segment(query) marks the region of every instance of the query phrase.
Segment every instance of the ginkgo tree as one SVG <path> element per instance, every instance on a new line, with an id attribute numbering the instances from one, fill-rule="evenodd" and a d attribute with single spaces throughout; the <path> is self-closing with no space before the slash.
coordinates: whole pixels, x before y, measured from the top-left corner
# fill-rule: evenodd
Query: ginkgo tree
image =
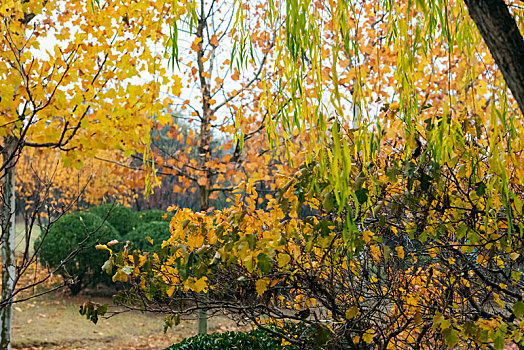
<path id="1" fill-rule="evenodd" d="M 122 294 L 121 302 L 131 307 L 156 309 L 173 315 L 167 321 L 176 323 L 178 315 L 200 309 L 221 310 L 245 317 L 261 327 L 272 321 L 287 342 L 336 348 L 430 348 L 434 346 L 503 348 L 509 341 L 522 346 L 524 311 L 521 249 L 523 244 L 522 139 L 522 48 L 523 8 L 519 1 L 432 1 L 274 1 L 261 4 L 261 21 L 278 30 L 267 60 L 273 64 L 263 69 L 262 74 L 273 73 L 271 80 L 263 80 L 264 91 L 259 100 L 260 113 L 271 112 L 266 131 L 273 145 L 282 141 L 280 135 L 301 137 L 301 142 L 284 142 L 290 159 L 299 154 L 293 172 L 281 173 L 277 181 L 278 194 L 264 210 L 255 207 L 259 197 L 249 181 L 241 186 L 231 207 L 211 214 L 172 207 L 171 236 L 154 255 L 127 251 L 111 252 L 110 263 L 116 268 L 114 279 L 133 283 L 129 291 Z M 235 47 L 251 42 L 238 19 Z M 305 325 L 304 331 L 290 335 L 281 321 L 298 322 Z M 237 18 L 242 18 L 246 4 L 242 3 Z"/>
<path id="2" fill-rule="evenodd" d="M 15 195 L 16 164 L 27 148 L 36 148 L 42 151 L 61 151 L 64 166 L 82 167 L 84 159 L 96 156 L 99 150 L 125 151 L 128 156 L 133 153 L 147 153 L 152 116 L 162 117 L 169 100 L 159 96 L 160 83 L 173 81 L 169 88 L 173 95 L 177 95 L 179 90 L 176 80 L 158 65 L 164 56 L 155 49 L 157 45 L 164 47 L 167 41 L 157 17 L 164 19 L 169 23 L 176 13 L 171 11 L 177 4 L 159 2 L 149 3 L 132 2 L 119 4 L 108 2 L 34 1 L 3 1 L 0 5 L 0 136 L 2 140 L 0 146 L 3 158 L 0 168 L 2 181 L 1 215 L 2 235 L 2 297 L 0 303 L 0 349 L 9 349 L 12 304 L 25 287 L 17 285 L 21 275 L 35 258 L 24 259 L 22 265 L 17 263 L 14 253 Z"/>

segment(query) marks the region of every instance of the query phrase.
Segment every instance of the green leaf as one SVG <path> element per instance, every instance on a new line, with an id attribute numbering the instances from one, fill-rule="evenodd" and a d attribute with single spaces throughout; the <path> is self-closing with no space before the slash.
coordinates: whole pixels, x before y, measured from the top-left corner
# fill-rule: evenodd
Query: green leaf
<path id="1" fill-rule="evenodd" d="M 422 173 L 419 180 L 421 184 L 421 189 L 425 192 L 429 190 L 431 183 L 430 181 L 432 180 L 431 176 L 428 175 L 424 173 Z"/>
<path id="2" fill-rule="evenodd" d="M 427 237 L 427 232 L 425 231 L 423 231 L 419 236 L 418 238 L 421 243 L 425 243 L 427 241 L 428 235 Z"/>
<path id="3" fill-rule="evenodd" d="M 520 279 L 522 274 L 520 272 L 516 271 L 512 271 L 511 274 L 512 277 L 517 283 Z"/>
<path id="4" fill-rule="evenodd" d="M 475 191 L 478 196 L 480 197 L 484 196 L 485 192 L 487 188 L 486 184 L 483 182 L 477 182 L 476 185 Z"/>
<path id="5" fill-rule="evenodd" d="M 282 253 L 278 255 L 278 264 L 279 268 L 284 268 L 282 267 L 287 266 L 291 259 L 291 257 L 290 255 L 285 253 Z"/>
<path id="6" fill-rule="evenodd" d="M 109 304 L 102 304 L 104 305 L 100 305 L 97 310 L 99 315 L 103 316 L 104 315 L 107 313 L 108 305 Z"/>
<path id="7" fill-rule="evenodd" d="M 327 212 L 332 212 L 335 206 L 335 197 L 333 193 L 332 192 L 328 192 L 324 197 L 323 204 L 322 202 L 323 209 Z"/>
<path id="8" fill-rule="evenodd" d="M 257 257 L 257 266 L 260 271 L 264 273 L 268 273 L 272 271 L 273 266 L 273 262 L 272 259 L 265 254 L 264 253 L 260 253 Z"/>
<path id="9" fill-rule="evenodd" d="M 315 344 L 319 346 L 326 344 L 331 337 L 332 335 L 332 331 L 326 327 L 324 326 L 319 326 L 315 331 L 313 337 Z"/>
<path id="10" fill-rule="evenodd" d="M 517 301 L 513 306 L 513 312 L 517 318 L 521 319 L 524 315 L 524 302 L 522 301 Z"/>
<path id="11" fill-rule="evenodd" d="M 459 333 L 455 329 L 449 328 L 445 328 L 442 333 L 444 340 L 447 346 L 451 348 L 455 346 L 458 343 L 459 339 Z"/>
<path id="12" fill-rule="evenodd" d="M 462 223 L 458 226 L 456 233 L 457 240 L 458 239 L 460 239 L 466 236 L 468 230 L 468 226 L 466 224 Z"/>
<path id="13" fill-rule="evenodd" d="M 361 188 L 354 192 L 358 200 L 359 204 L 363 204 L 367 202 L 368 198 L 368 193 L 369 193 L 368 189 L 364 188 Z"/>
<path id="14" fill-rule="evenodd" d="M 469 337 L 473 337 L 477 332 L 477 327 L 475 323 L 471 321 L 469 321 L 465 323 L 463 327 L 464 334 L 468 336 Z"/>
<path id="15" fill-rule="evenodd" d="M 494 348 L 497 350 L 503 350 L 504 348 L 504 339 L 503 337 L 499 335 L 500 336 L 495 337 L 494 342 Z"/>
<path id="16" fill-rule="evenodd" d="M 79 313 L 95 324 L 98 322 L 99 315 L 100 316 L 106 315 L 108 306 L 107 304 L 102 304 L 102 305 L 91 302 L 87 302 L 80 306 Z"/>

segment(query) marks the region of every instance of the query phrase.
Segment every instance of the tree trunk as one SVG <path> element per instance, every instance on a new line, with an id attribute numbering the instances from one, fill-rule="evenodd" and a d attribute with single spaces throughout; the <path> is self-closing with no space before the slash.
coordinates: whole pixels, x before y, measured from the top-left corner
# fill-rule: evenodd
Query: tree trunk
<path id="1" fill-rule="evenodd" d="M 199 309 L 198 314 L 198 326 L 197 328 L 198 334 L 207 334 L 208 328 L 208 314 L 206 309 Z M 200 211 L 207 211 L 209 208 L 209 192 L 205 186 L 199 186 L 200 192 Z M 204 307 L 207 302 L 207 296 L 205 293 L 201 293 L 202 301 Z"/>
<path id="2" fill-rule="evenodd" d="M 208 166 L 208 162 L 210 158 L 211 126 L 211 119 L 212 111 L 210 103 L 210 88 L 209 84 L 206 80 L 204 64 L 204 53 L 202 44 L 204 36 L 204 29 L 206 25 L 203 9 L 202 10 L 202 16 L 199 21 L 197 28 L 197 37 L 202 39 L 199 44 L 199 49 L 197 52 L 197 61 L 199 74 L 199 78 L 202 94 L 202 111 L 199 140 L 199 161 L 200 169 L 202 173 L 203 181 L 199 182 L 200 198 L 200 211 L 207 212 L 210 207 L 209 200 L 209 190 L 211 182 L 210 170 Z M 207 323 L 208 315 L 206 309 L 200 309 L 198 317 L 198 334 L 207 334 Z M 207 299 L 207 294 L 201 293 L 202 301 L 205 307 Z"/>
<path id="3" fill-rule="evenodd" d="M 0 243 L 2 251 L 2 284 L 0 318 L 0 350 L 7 350 L 11 349 L 11 332 L 12 310 L 12 299 L 15 283 L 15 246 L 14 242 L 15 234 L 15 160 L 14 153 L 16 149 L 17 141 L 14 137 L 4 137 L 3 161 L 5 166 L 2 181 L 2 201 L 1 216 L 2 234 Z"/>
<path id="4" fill-rule="evenodd" d="M 207 334 L 208 328 L 208 315 L 207 310 L 203 309 L 200 309 L 198 313 L 198 334 Z M 204 304 L 207 300 L 207 296 L 203 293 L 202 292 L 202 297 Z"/>
<path id="5" fill-rule="evenodd" d="M 207 334 L 208 328 L 208 314 L 206 309 L 199 309 L 198 314 L 198 326 L 197 328 L 198 334 Z M 209 195 L 206 186 L 199 186 L 200 192 L 200 211 L 207 211 L 209 208 Z M 201 293 L 202 301 L 205 305 L 207 301 L 207 296 L 205 293 Z"/>
<path id="6" fill-rule="evenodd" d="M 492 55 L 516 101 L 522 113 L 524 113 L 524 40 L 514 19 L 511 15 L 507 6 L 503 0 L 465 0 L 471 18 L 472 18 Z"/>

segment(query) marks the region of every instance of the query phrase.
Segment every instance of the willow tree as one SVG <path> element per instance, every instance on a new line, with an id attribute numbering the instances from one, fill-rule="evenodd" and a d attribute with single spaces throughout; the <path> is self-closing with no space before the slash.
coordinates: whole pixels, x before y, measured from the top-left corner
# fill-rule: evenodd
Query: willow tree
<path id="1" fill-rule="evenodd" d="M 165 103 L 159 96 L 160 83 L 157 78 L 160 73 L 169 78 L 156 64 L 163 58 L 154 51 L 154 44 L 165 45 L 166 39 L 159 35 L 159 27 L 151 18 L 158 16 L 169 19 L 169 9 L 161 4 L 150 5 L 136 4 L 126 7 L 107 2 L 21 1 L 3 1 L 0 7 L 1 32 L 0 43 L 0 132 L 3 160 L 0 167 L 2 182 L 2 237 L 2 280 L 0 349 L 9 349 L 12 306 L 20 297 L 27 286 L 18 285 L 21 276 L 35 260 L 35 254 L 16 262 L 14 242 L 16 164 L 27 148 L 37 148 L 43 153 L 61 151 L 63 165 L 80 168 L 86 158 L 93 158 L 100 149 L 147 153 L 152 114 L 162 118 Z M 140 21 L 128 20 L 129 15 L 140 12 Z M 139 77 L 139 84 L 132 81 L 131 77 Z M 149 76 L 139 76 L 138 70 Z"/>
<path id="2" fill-rule="evenodd" d="M 232 207 L 209 215 L 178 209 L 171 223 L 172 236 L 157 254 L 138 259 L 126 251 L 120 252 L 117 277 L 127 272 L 137 278 L 125 302 L 177 314 L 188 312 L 183 301 L 190 295 L 197 302 L 189 308 L 220 309 L 245 316 L 262 328 L 270 321 L 287 320 L 304 324 L 302 331 L 290 334 L 282 323 L 274 323 L 286 341 L 337 348 L 360 348 L 372 343 L 379 348 L 450 346 L 491 346 L 502 349 L 506 342 L 522 343 L 524 310 L 521 253 L 524 229 L 521 155 L 523 150 L 522 87 L 522 7 L 520 2 L 486 1 L 325 1 L 273 1 L 262 4 L 261 27 L 277 28 L 275 44 L 268 52 L 268 67 L 263 68 L 262 93 L 259 101 L 260 119 L 267 113 L 266 130 L 274 147 L 283 142 L 297 172 L 278 174 L 279 192 L 265 211 L 256 208 L 257 194 L 249 183 L 243 186 Z M 238 12 L 236 45 L 240 59 L 248 54 L 250 38 L 243 29 L 243 10 L 250 5 L 239 2 Z M 202 292 L 208 294 L 205 305 L 198 304 Z M 313 214 L 305 217 L 304 206 Z"/>

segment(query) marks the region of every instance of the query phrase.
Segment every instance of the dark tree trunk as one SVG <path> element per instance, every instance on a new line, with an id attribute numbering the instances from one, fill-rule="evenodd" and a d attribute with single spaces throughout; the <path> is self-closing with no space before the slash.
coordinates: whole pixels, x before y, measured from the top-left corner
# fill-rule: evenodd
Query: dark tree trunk
<path id="1" fill-rule="evenodd" d="M 464 0 L 468 8 L 470 14 L 486 44 L 489 49 L 507 84 L 518 104 L 520 110 L 524 115 L 524 40 L 514 19 L 511 15 L 507 6 L 503 0 Z"/>

